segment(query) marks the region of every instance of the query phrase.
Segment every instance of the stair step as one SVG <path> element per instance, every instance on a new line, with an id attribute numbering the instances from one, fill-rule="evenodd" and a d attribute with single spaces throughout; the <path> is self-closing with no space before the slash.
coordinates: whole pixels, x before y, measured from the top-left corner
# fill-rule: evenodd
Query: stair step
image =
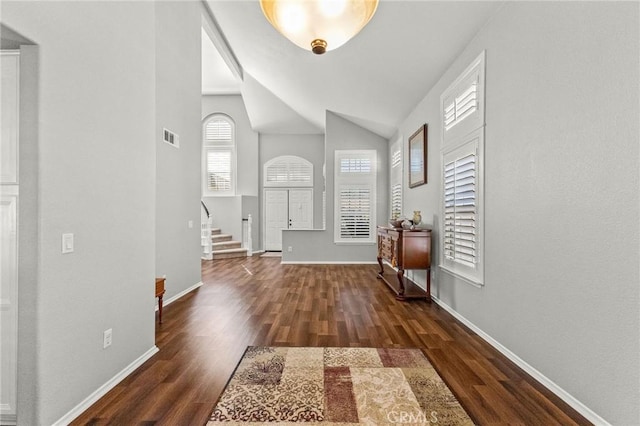
<path id="1" fill-rule="evenodd" d="M 215 234 L 217 235 L 212 235 L 212 242 L 215 243 L 223 242 L 232 240 L 232 235 L 228 234 Z"/>
<path id="2" fill-rule="evenodd" d="M 215 250 L 213 253 L 213 260 L 246 257 L 247 255 L 247 249 L 241 248 L 233 248 L 235 249 Z"/>
<path id="3" fill-rule="evenodd" d="M 212 249 L 214 252 L 220 250 L 239 248 L 241 248 L 242 243 L 238 241 L 224 241 L 220 242 L 212 243 Z"/>
<path id="4" fill-rule="evenodd" d="M 217 235 L 221 234 L 221 229 L 219 228 L 212 228 L 211 230 L 211 234 L 213 235 Z"/>

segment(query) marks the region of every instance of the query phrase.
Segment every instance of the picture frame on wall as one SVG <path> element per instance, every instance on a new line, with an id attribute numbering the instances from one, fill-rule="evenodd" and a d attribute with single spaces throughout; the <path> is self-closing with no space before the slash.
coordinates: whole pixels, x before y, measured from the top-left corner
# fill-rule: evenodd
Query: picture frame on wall
<path id="1" fill-rule="evenodd" d="M 427 137 L 428 125 L 424 124 L 415 132 L 410 136 L 408 141 L 409 161 L 409 187 L 413 188 L 427 183 L 427 145 L 428 139 Z"/>

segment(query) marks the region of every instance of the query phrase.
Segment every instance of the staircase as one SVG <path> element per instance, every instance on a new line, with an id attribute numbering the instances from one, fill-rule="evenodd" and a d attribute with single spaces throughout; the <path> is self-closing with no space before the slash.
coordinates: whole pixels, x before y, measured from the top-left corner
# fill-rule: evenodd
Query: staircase
<path id="1" fill-rule="evenodd" d="M 232 240 L 232 235 L 221 233 L 221 228 L 211 228 L 212 252 L 212 259 L 214 260 L 234 258 L 247 257 L 247 249 L 242 247 L 242 242 Z"/>

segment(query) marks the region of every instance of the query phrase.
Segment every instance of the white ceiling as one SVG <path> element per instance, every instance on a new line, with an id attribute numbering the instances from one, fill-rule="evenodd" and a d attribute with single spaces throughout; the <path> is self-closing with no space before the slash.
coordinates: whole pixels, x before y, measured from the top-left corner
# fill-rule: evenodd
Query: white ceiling
<path id="1" fill-rule="evenodd" d="M 219 27 L 243 70 L 243 80 L 240 89 L 254 130 L 263 133 L 324 133 L 325 110 L 336 113 L 384 137 L 391 137 L 399 124 L 425 95 L 502 2 L 468 1 L 412 1 L 382 0 L 372 20 L 361 32 L 344 46 L 319 56 L 296 46 L 277 32 L 264 17 L 258 1 L 231 1 L 209 0 L 208 4 Z M 203 93 L 224 93 L 228 86 L 218 89 L 213 67 L 216 61 L 203 59 Z M 210 47 L 203 43 L 203 55 Z"/>

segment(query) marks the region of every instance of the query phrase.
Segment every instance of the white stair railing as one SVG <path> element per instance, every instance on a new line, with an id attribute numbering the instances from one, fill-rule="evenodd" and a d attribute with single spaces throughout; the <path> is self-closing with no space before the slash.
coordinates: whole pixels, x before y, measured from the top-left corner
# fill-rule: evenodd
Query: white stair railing
<path id="1" fill-rule="evenodd" d="M 201 225 L 201 244 L 203 248 L 202 259 L 205 260 L 212 260 L 213 256 L 212 251 L 212 218 L 208 217 Z"/>
<path id="2" fill-rule="evenodd" d="M 247 250 L 247 256 L 252 256 L 252 218 L 251 214 L 248 214 L 248 219 L 243 219 L 242 226 L 242 247 Z"/>

